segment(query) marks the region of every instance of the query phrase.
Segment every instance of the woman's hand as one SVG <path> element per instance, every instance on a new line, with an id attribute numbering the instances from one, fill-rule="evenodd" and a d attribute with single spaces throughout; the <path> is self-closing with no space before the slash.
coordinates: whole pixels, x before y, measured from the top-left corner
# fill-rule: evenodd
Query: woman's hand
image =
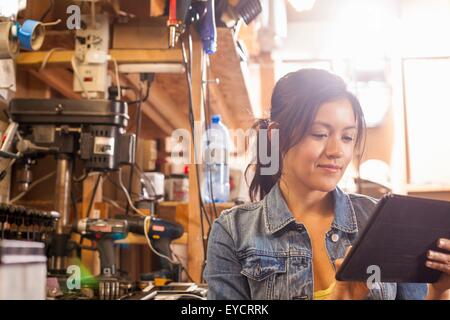
<path id="1" fill-rule="evenodd" d="M 340 281 L 336 280 L 336 283 L 333 291 L 328 298 L 328 300 L 362 300 L 366 299 L 368 294 L 369 290 L 365 282 Z M 337 272 L 341 266 L 344 259 L 347 255 L 351 247 L 349 247 L 346 251 L 344 258 L 335 260 L 336 272 Z"/>
<path id="2" fill-rule="evenodd" d="M 426 266 L 435 270 L 441 271 L 442 273 L 438 281 L 434 283 L 429 285 L 429 291 L 427 299 L 450 299 L 450 239 L 439 239 L 437 243 L 438 248 L 442 249 L 445 253 L 430 250 L 427 255 L 428 261 L 427 259 Z"/>

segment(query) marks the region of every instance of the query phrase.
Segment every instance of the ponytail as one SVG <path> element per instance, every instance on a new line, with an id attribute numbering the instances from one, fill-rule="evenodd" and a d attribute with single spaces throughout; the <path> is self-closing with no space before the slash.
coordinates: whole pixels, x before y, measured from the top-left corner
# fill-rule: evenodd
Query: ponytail
<path id="1" fill-rule="evenodd" d="M 261 174 L 261 168 L 262 168 L 271 164 L 266 165 L 262 164 L 260 160 L 260 149 L 261 143 L 260 138 L 261 134 L 269 134 L 269 127 L 271 123 L 270 119 L 258 119 L 252 127 L 252 129 L 256 131 L 256 162 L 248 165 L 245 171 L 245 176 L 247 180 L 248 171 L 252 168 L 254 175 L 249 186 L 249 195 L 252 202 L 254 201 L 261 200 L 271 189 L 277 182 L 281 175 L 281 165 L 280 165 L 276 174 L 272 175 L 265 175 Z M 267 136 L 267 146 L 266 150 L 271 150 L 271 145 L 272 141 Z"/>

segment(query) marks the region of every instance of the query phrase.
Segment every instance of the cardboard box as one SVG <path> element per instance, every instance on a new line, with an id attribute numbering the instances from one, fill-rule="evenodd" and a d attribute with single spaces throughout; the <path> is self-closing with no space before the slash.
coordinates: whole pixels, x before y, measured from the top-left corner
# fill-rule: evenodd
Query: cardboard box
<path id="1" fill-rule="evenodd" d="M 113 43 L 112 45 L 114 49 L 168 49 L 168 38 L 167 17 L 158 17 L 156 18 L 146 18 L 134 19 L 127 23 L 119 24 L 114 24 L 113 35 Z"/>
<path id="2" fill-rule="evenodd" d="M 142 146 L 143 154 L 143 168 L 141 168 L 145 171 L 151 171 L 155 170 L 156 166 L 156 161 L 158 157 L 157 141 L 155 140 L 143 140 L 141 146 Z"/>

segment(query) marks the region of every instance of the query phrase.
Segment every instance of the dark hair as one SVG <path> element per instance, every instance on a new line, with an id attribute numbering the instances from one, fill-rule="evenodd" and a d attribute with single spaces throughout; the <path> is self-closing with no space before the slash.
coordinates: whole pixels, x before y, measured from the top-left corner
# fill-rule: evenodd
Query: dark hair
<path id="1" fill-rule="evenodd" d="M 246 177 L 250 168 L 254 168 L 254 176 L 250 184 L 249 191 L 251 200 L 255 201 L 259 192 L 260 200 L 265 196 L 281 177 L 282 167 L 282 160 L 287 151 L 300 142 L 310 129 L 318 111 L 322 104 L 344 98 L 350 100 L 357 122 L 358 129 L 355 146 L 360 151 L 358 156 L 361 157 L 364 145 L 366 127 L 363 113 L 359 101 L 352 93 L 348 91 L 345 82 L 338 76 L 327 71 L 318 69 L 302 69 L 287 74 L 278 80 L 272 93 L 270 119 L 258 119 L 252 128 L 257 130 L 257 138 L 260 130 L 268 128 L 271 122 L 275 122 L 279 131 L 279 153 L 280 165 L 277 173 L 273 175 L 261 175 L 262 164 L 259 159 L 259 137 L 257 141 L 257 148 L 256 163 L 248 166 L 245 172 Z M 267 150 L 271 150 L 269 145 Z"/>

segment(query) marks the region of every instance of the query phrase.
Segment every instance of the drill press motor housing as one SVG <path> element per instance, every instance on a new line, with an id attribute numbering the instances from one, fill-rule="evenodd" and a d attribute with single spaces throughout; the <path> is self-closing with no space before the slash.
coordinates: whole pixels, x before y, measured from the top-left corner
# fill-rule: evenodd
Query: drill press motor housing
<path id="1" fill-rule="evenodd" d="M 85 160 L 85 166 L 86 170 L 102 171 L 117 170 L 121 164 L 134 164 L 135 134 L 124 133 L 129 119 L 126 102 L 103 100 L 37 99 L 14 99 L 10 101 L 9 112 L 12 121 L 19 124 L 19 131 L 23 139 L 30 143 L 18 143 L 25 153 L 40 153 L 71 154 L 78 155 L 81 160 Z"/>

